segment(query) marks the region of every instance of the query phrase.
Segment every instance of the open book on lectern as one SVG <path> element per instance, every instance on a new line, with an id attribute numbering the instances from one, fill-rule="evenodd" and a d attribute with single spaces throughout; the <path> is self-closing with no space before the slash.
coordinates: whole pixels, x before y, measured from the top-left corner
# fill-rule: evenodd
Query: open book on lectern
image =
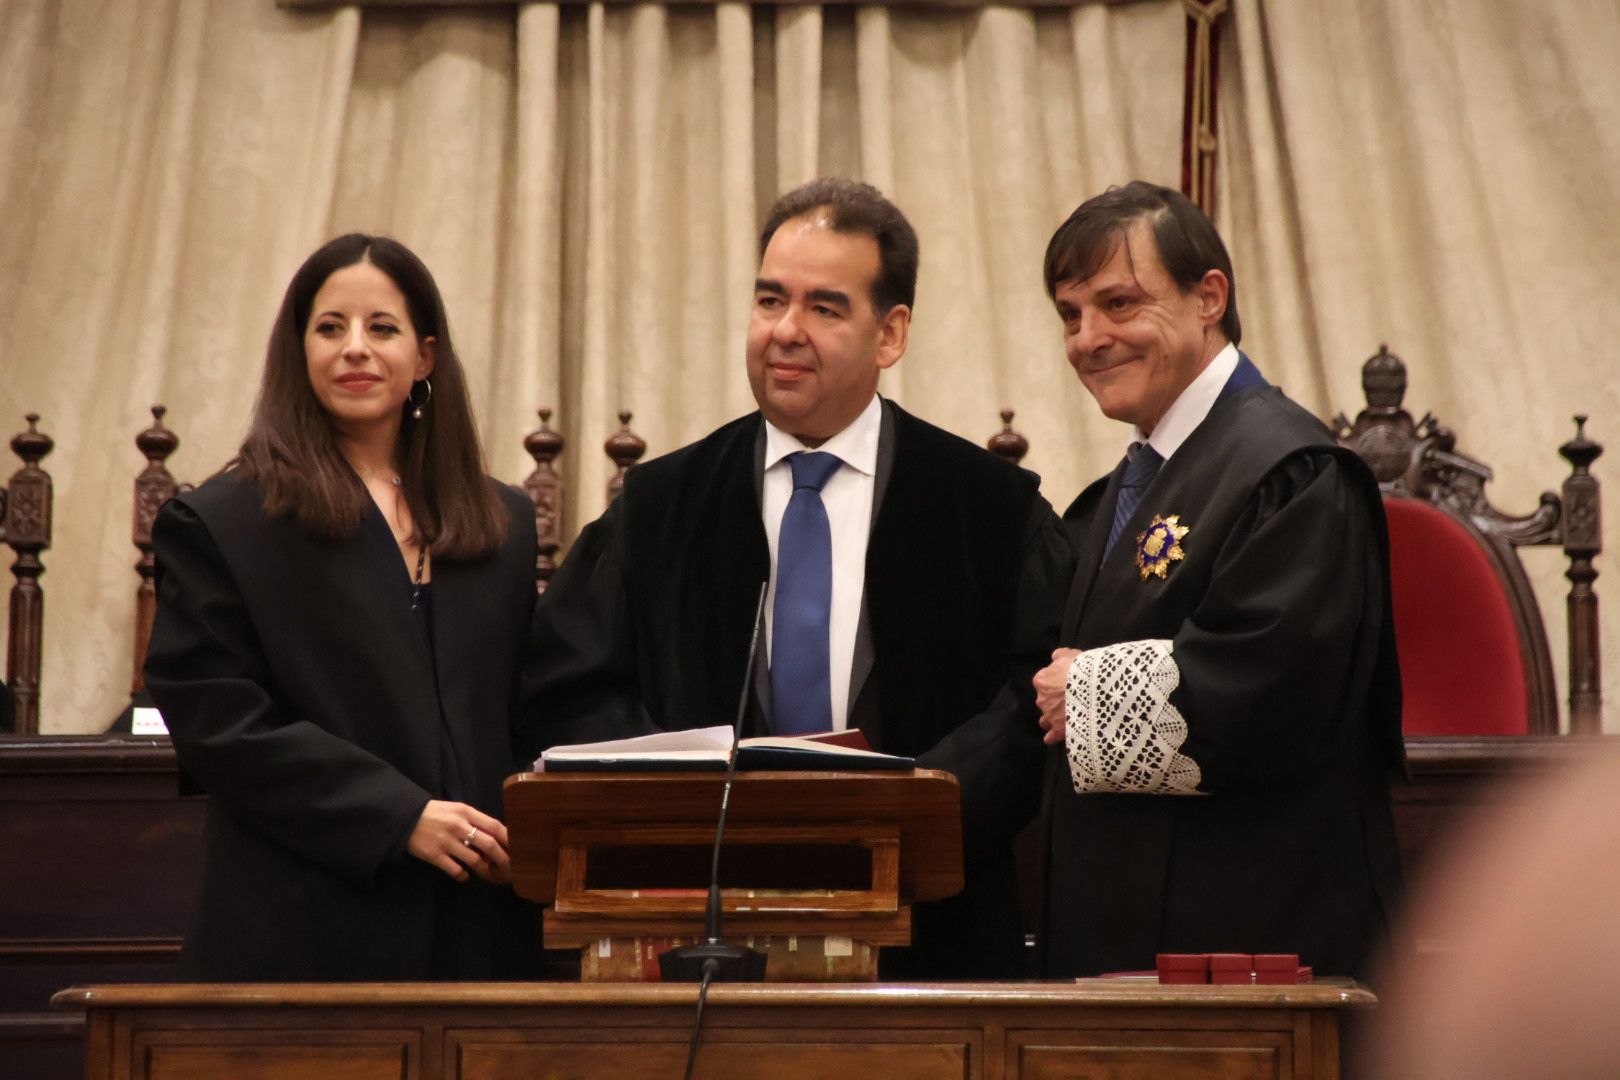
<path id="1" fill-rule="evenodd" d="M 704 728 L 663 732 L 626 739 L 560 746 L 544 751 L 533 765 L 536 772 L 675 771 L 724 770 L 733 738 L 733 727 L 721 725 Z M 913 770 L 915 759 L 872 751 L 859 729 L 811 735 L 742 738 L 738 747 L 737 768 L 741 771 L 764 771 Z"/>

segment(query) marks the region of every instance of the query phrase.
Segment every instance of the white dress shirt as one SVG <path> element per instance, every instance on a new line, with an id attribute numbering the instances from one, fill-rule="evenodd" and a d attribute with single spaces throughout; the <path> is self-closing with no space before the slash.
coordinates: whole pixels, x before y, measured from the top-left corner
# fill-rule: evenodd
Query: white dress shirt
<path id="1" fill-rule="evenodd" d="M 834 454 L 843 463 L 821 490 L 831 532 L 832 582 L 829 635 L 829 671 L 833 729 L 842 731 L 848 727 L 853 655 L 864 585 L 865 563 L 872 516 L 878 448 L 882 420 L 880 400 L 875 394 L 868 406 L 853 423 L 818 447 L 807 447 L 796 438 L 767 421 L 762 494 L 762 515 L 771 557 L 770 585 L 765 608 L 767 663 L 770 656 L 780 528 L 792 492 L 791 465 L 785 460 L 790 454 L 810 450 Z"/>
<path id="2" fill-rule="evenodd" d="M 1228 343 L 1216 355 L 1205 368 L 1173 402 L 1146 441 L 1166 462 L 1209 414 L 1224 387 L 1238 366 L 1239 353 L 1235 345 Z M 1136 442 L 1145 439 L 1139 428 L 1135 431 Z"/>

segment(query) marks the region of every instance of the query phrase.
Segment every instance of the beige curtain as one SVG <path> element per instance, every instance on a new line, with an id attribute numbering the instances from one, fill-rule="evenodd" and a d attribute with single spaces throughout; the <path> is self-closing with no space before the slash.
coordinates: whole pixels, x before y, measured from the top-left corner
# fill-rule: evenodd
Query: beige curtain
<path id="1" fill-rule="evenodd" d="M 758 217 L 781 189 L 820 173 L 849 173 L 878 183 L 909 212 L 923 240 L 923 268 L 911 349 L 884 389 L 910 408 L 977 441 L 997 429 L 996 409 L 1013 406 L 1056 505 L 1118 458 L 1123 432 L 1098 417 L 1063 361 L 1038 267 L 1049 231 L 1082 196 L 1132 176 L 1178 181 L 1184 14 L 1173 0 L 1062 9 L 889 10 L 881 7 L 607 6 L 287 14 L 265 0 L 242 3 L 10 0 L 0 11 L 0 433 L 33 409 L 55 439 L 56 543 L 48 554 L 44 729 L 66 733 L 104 728 L 128 695 L 132 592 L 129 495 L 147 403 L 165 401 L 183 446 L 171 463 L 181 479 L 200 480 L 228 458 L 246 423 L 270 318 L 293 268 L 322 239 L 349 228 L 391 232 L 420 252 L 439 278 L 474 390 L 493 472 L 515 482 L 531 467 L 520 441 L 545 403 L 568 439 L 569 529 L 599 512 L 610 465 L 599 450 L 625 407 L 654 453 L 675 447 L 752 406 L 740 365 Z M 1222 227 L 1234 246 L 1249 348 L 1263 367 L 1319 413 L 1356 406 L 1358 362 L 1385 338 L 1413 364 L 1415 402 L 1472 433 L 1501 465 L 1499 500 L 1527 508 L 1529 490 L 1556 483 L 1564 413 L 1590 407 L 1599 439 L 1619 412 L 1597 341 L 1596 280 L 1617 247 L 1600 211 L 1617 184 L 1613 9 L 1505 1 L 1487 25 L 1465 5 L 1390 0 L 1382 5 L 1238 4 L 1222 54 Z M 1551 627 L 1562 626 L 1555 568 L 1543 575 Z M 1606 651 L 1613 701 L 1620 662 L 1613 640 Z"/>
<path id="2" fill-rule="evenodd" d="M 1589 434 L 1610 449 L 1594 468 L 1610 486 L 1603 527 L 1612 552 L 1620 546 L 1620 360 L 1613 278 L 1620 265 L 1620 10 L 1613 0 L 1502 0 L 1488 5 L 1459 0 L 1236 0 L 1222 58 L 1222 202 L 1218 223 L 1233 247 L 1248 351 L 1299 400 L 1324 417 L 1360 408 L 1359 364 L 1385 342 L 1408 363 L 1412 414 L 1430 411 L 1460 434 L 1459 448 L 1487 460 L 1497 472 L 1487 491 L 1506 512 L 1529 513 L 1543 490 L 1556 490 L 1569 470 L 1556 448 L 1574 434 L 1573 414 L 1590 414 Z M 1555 550 L 1533 549 L 1525 555 L 1549 634 L 1561 697 L 1567 696 L 1566 561 Z M 1604 692 L 1612 727 L 1620 718 L 1620 577 L 1609 572 L 1596 585 L 1605 605 Z"/>

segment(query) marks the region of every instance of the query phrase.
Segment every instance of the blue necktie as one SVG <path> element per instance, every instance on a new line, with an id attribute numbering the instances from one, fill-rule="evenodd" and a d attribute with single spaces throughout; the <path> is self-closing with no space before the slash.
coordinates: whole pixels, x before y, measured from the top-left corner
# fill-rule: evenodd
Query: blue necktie
<path id="1" fill-rule="evenodd" d="M 778 546 L 776 588 L 774 597 L 771 660 L 772 704 L 776 731 L 781 734 L 804 734 L 831 730 L 829 635 L 832 580 L 830 526 L 820 491 L 842 463 L 835 455 L 819 452 L 800 452 L 789 456 L 794 488 L 782 519 Z"/>
<path id="2" fill-rule="evenodd" d="M 1105 557 L 1112 548 L 1123 530 L 1126 523 L 1140 506 L 1144 493 L 1165 461 L 1148 443 L 1133 443 L 1128 455 L 1125 473 L 1119 492 L 1113 519 L 1104 552 Z"/>

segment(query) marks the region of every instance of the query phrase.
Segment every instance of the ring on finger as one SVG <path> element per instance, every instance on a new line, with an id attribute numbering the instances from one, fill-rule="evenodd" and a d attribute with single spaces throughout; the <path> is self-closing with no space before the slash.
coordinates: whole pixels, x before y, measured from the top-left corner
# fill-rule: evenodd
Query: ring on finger
<path id="1" fill-rule="evenodd" d="M 473 827 L 463 839 L 462 842 L 466 847 L 471 848 L 475 847 L 474 842 L 479 832 L 479 828 Z"/>

